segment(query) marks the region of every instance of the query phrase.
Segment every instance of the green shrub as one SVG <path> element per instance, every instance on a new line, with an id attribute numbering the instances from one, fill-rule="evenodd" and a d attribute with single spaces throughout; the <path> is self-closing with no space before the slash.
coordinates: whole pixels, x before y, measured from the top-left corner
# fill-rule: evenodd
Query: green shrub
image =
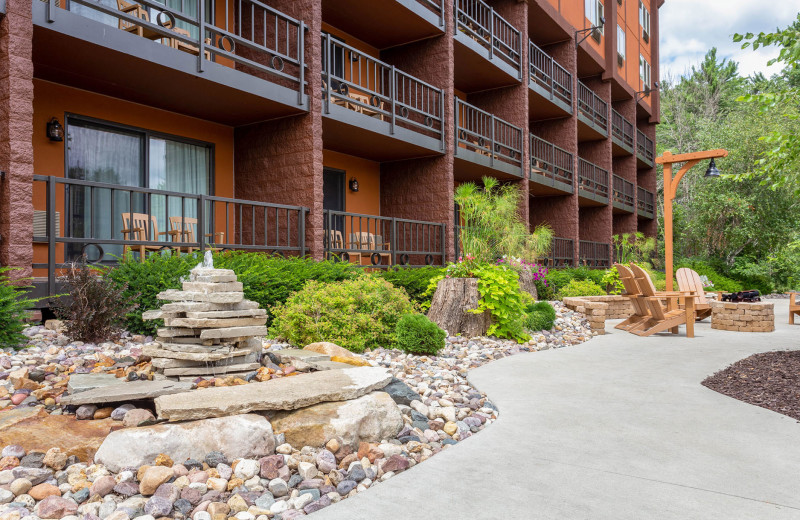
<path id="1" fill-rule="evenodd" d="M 416 310 L 404 290 L 393 286 L 387 281 L 375 276 L 363 275 L 354 279 L 331 283 L 310 281 L 299 291 L 290 296 L 285 303 L 279 303 L 272 309 L 273 319 L 270 332 L 273 337 L 284 339 L 295 345 L 300 346 L 319 341 L 329 341 L 355 352 L 363 352 L 366 348 L 393 347 L 397 323 L 403 315 Z"/>
<path id="2" fill-rule="evenodd" d="M 401 317 L 396 326 L 396 335 L 397 347 L 401 350 L 415 354 L 421 354 L 436 355 L 445 345 L 446 334 L 439 326 L 424 315 L 415 313 L 413 314 L 407 314 Z"/>
<path id="3" fill-rule="evenodd" d="M 430 280 L 444 271 L 442 267 L 427 266 L 418 268 L 408 268 L 388 269 L 384 271 L 379 271 L 377 275 L 387 280 L 395 286 L 405 289 L 411 300 L 421 305 L 430 302 L 431 295 L 426 293 Z"/>
<path id="4" fill-rule="evenodd" d="M 27 337 L 21 333 L 26 326 L 26 311 L 38 300 L 24 297 L 24 290 L 31 287 L 15 285 L 5 273 L 16 269 L 8 267 L 0 267 L 0 347 L 9 348 L 16 348 L 27 341 Z"/>
<path id="5" fill-rule="evenodd" d="M 571 280 L 568 284 L 560 289 L 558 293 L 558 299 L 562 299 L 565 297 L 590 296 L 597 296 L 607 294 L 601 286 L 590 280 Z"/>
<path id="6" fill-rule="evenodd" d="M 88 265 L 84 262 L 74 262 L 67 267 L 67 273 L 61 279 L 69 291 L 64 300 L 55 309 L 57 317 L 66 321 L 66 335 L 74 340 L 95 343 L 115 340 L 119 337 L 127 315 L 136 309 L 135 295 L 124 296 L 128 288 L 104 276 L 104 272 Z"/>
<path id="7" fill-rule="evenodd" d="M 541 301 L 527 306 L 525 318 L 523 320 L 524 327 L 528 330 L 532 331 L 549 330 L 553 328 L 556 317 L 556 310 L 547 302 Z"/>
<path id="8" fill-rule="evenodd" d="M 547 274 L 547 284 L 537 284 L 537 289 L 539 293 L 539 298 L 547 300 L 550 299 L 555 299 L 560 290 L 567 285 L 573 280 L 584 281 L 591 281 L 600 286 L 605 288 L 605 283 L 604 278 L 605 274 L 604 270 L 591 269 L 585 266 L 580 266 L 575 268 L 557 269 L 551 269 Z"/>

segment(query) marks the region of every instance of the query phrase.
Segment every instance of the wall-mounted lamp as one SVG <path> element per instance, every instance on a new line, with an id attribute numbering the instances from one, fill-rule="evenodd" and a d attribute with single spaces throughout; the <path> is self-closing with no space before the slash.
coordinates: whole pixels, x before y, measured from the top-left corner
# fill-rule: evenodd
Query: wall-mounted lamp
<path id="1" fill-rule="evenodd" d="M 63 141 L 64 137 L 64 129 L 56 117 L 53 117 L 46 125 L 47 136 L 50 141 L 59 142 Z"/>
<path id="2" fill-rule="evenodd" d="M 637 103 L 645 97 L 650 95 L 653 90 L 657 91 L 660 90 L 660 82 L 654 82 L 652 88 L 646 86 L 644 90 L 635 93 L 635 97 Z"/>
<path id="3" fill-rule="evenodd" d="M 359 184 L 356 178 L 354 177 L 349 180 L 348 184 L 350 191 L 354 192 L 358 192 L 359 190 Z"/>
<path id="4" fill-rule="evenodd" d="M 599 30 L 603 28 L 605 24 L 605 17 L 601 16 L 599 21 L 601 22 L 597 25 L 589 28 L 578 30 L 575 33 L 576 46 L 578 46 L 592 34 L 595 30 Z M 585 35 L 579 40 L 578 38 L 581 33 Z"/>

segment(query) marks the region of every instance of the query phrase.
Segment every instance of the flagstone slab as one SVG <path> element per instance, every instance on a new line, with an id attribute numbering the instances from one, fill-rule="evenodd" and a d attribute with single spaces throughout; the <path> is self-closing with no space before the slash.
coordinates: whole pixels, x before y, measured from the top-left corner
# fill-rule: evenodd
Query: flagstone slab
<path id="1" fill-rule="evenodd" d="M 139 381 L 125 382 L 121 384 L 99 388 L 61 397 L 61 404 L 66 405 L 98 404 L 124 402 L 147 399 L 152 399 L 162 395 L 180 392 L 185 392 L 191 389 L 191 383 L 183 383 L 163 380 L 165 381 Z"/>
<path id="2" fill-rule="evenodd" d="M 245 309 L 243 310 L 227 310 L 205 311 L 186 311 L 186 318 L 222 318 L 245 317 L 257 317 L 266 316 L 266 309 Z"/>
<path id="3" fill-rule="evenodd" d="M 243 286 L 242 282 L 235 281 L 229 282 L 220 282 L 214 283 L 200 282 L 196 282 L 183 282 L 182 287 L 184 291 L 197 292 L 243 292 Z"/>
<path id="4" fill-rule="evenodd" d="M 182 302 L 189 301 L 215 303 L 223 304 L 226 303 L 239 303 L 245 298 L 242 292 L 209 292 L 183 291 L 171 289 L 162 292 L 157 295 L 158 300 L 166 300 L 176 302 Z"/>
<path id="5" fill-rule="evenodd" d="M 165 303 L 160 309 L 165 312 L 194 312 L 217 311 L 235 310 L 258 309 L 258 303 L 250 300 L 243 300 L 238 302 L 230 304 L 224 304 L 205 302 L 181 302 Z"/>
<path id="6" fill-rule="evenodd" d="M 209 352 L 203 353 L 181 352 L 171 351 L 149 345 L 145 345 L 142 350 L 143 355 L 153 358 L 166 358 L 182 360 L 199 361 L 217 361 L 240 355 L 250 354 L 251 350 L 232 350 L 228 352 Z"/>
<path id="7" fill-rule="evenodd" d="M 171 421 L 191 420 L 240 414 L 256 411 L 277 410 L 293 410 L 322 402 L 347 400 L 356 398 L 386 386 L 391 380 L 392 376 L 386 369 L 375 367 L 360 367 L 336 370 L 329 370 L 238 386 L 206 388 L 188 392 L 160 396 L 155 399 L 156 411 L 159 418 Z"/>
<path id="8" fill-rule="evenodd" d="M 221 375 L 233 372 L 251 372 L 257 370 L 261 365 L 258 363 L 243 363 L 239 364 L 224 364 L 210 367 L 206 365 L 198 367 L 172 368 L 164 369 L 164 375 L 169 377 L 180 376 L 192 376 L 215 375 Z"/>
<path id="9" fill-rule="evenodd" d="M 273 351 L 270 353 L 282 363 L 290 363 L 295 360 L 298 360 L 310 363 L 318 361 L 330 361 L 330 356 L 309 350 L 293 349 L 284 349 L 282 350 Z"/>
<path id="10" fill-rule="evenodd" d="M 266 324 L 266 316 L 260 317 L 236 317 L 214 318 L 184 318 L 180 317 L 165 319 L 165 326 L 172 327 L 197 328 L 224 328 L 237 327 L 262 326 Z"/>
<path id="11" fill-rule="evenodd" d="M 104 373 L 88 373 L 86 374 L 71 374 L 69 378 L 68 387 L 67 387 L 69 394 L 74 394 L 99 388 L 125 383 L 126 379 L 118 378 L 112 374 Z"/>
<path id="12" fill-rule="evenodd" d="M 267 327 L 263 326 L 254 326 L 232 327 L 201 330 L 200 335 L 200 339 L 225 338 L 245 337 L 258 336 L 267 336 Z"/>

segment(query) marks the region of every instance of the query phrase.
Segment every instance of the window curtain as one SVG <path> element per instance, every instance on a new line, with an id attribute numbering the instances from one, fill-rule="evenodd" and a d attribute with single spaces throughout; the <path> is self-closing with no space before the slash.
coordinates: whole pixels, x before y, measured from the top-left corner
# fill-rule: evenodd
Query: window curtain
<path id="1" fill-rule="evenodd" d="M 82 16 L 111 26 L 118 27 L 119 23 L 119 19 L 111 15 L 106 14 L 87 6 L 79 4 L 75 2 L 69 2 L 69 11 L 73 12 Z M 99 3 L 110 8 L 117 9 L 118 7 L 116 0 L 94 0 Z"/>
<path id="2" fill-rule="evenodd" d="M 199 22 L 199 0 L 153 0 L 154 3 L 159 3 L 164 5 L 170 9 L 181 13 L 187 17 Z M 183 29 L 189 32 L 192 38 L 198 39 L 199 35 L 199 30 L 197 26 L 181 20 L 176 20 L 176 27 Z M 150 16 L 152 21 L 156 23 L 158 12 L 154 9 L 150 9 Z"/>

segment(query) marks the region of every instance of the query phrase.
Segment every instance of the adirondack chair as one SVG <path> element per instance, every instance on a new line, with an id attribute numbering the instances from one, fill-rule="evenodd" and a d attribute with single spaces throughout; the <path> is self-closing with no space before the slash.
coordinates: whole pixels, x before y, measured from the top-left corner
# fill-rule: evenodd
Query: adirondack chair
<path id="1" fill-rule="evenodd" d="M 172 237 L 175 242 L 193 243 L 197 242 L 197 235 L 198 219 L 192 217 L 170 216 L 169 221 Z M 207 239 L 215 239 L 208 243 L 210 250 L 215 251 L 222 250 L 218 247 L 214 247 L 216 244 L 223 243 L 225 232 L 206 233 L 202 236 Z M 188 253 L 191 254 L 195 248 L 187 246 Z M 183 248 L 178 247 L 179 251 Z"/>
<path id="2" fill-rule="evenodd" d="M 673 334 L 677 334 L 679 325 L 686 325 L 686 334 L 688 338 L 694 338 L 694 305 L 696 294 L 689 292 L 680 291 L 666 292 L 656 292 L 655 287 L 648 273 L 635 264 L 631 264 L 631 269 L 648 310 L 650 317 L 642 328 L 630 331 L 635 334 L 646 337 L 659 332 L 670 330 Z M 667 309 L 662 308 L 661 299 L 667 299 Z M 684 300 L 684 308 L 680 309 L 678 304 L 680 300 Z"/>
<path id="3" fill-rule="evenodd" d="M 159 232 L 156 217 L 148 214 L 127 212 L 122 214 L 123 225 L 123 229 L 120 230 L 123 235 L 123 240 L 146 241 L 166 241 L 170 238 L 159 239 L 162 235 L 167 235 L 173 240 L 176 238 L 178 231 Z M 125 244 L 123 248 L 123 255 L 127 254 L 129 249 L 138 250 L 140 257 L 140 261 L 144 262 L 146 251 L 157 251 L 162 249 L 167 246 L 151 245 L 130 245 Z"/>
<path id="4" fill-rule="evenodd" d="M 796 299 L 798 294 L 800 293 L 796 292 L 789 292 L 789 324 L 794 324 L 795 314 L 800 315 L 800 305 Z"/>
<path id="5" fill-rule="evenodd" d="M 631 331 L 644 326 L 650 317 L 644 298 L 639 289 L 632 272 L 627 266 L 616 263 L 614 265 L 618 271 L 620 279 L 631 302 L 634 312 L 630 317 L 615 326 L 615 328 Z"/>
<path id="6" fill-rule="evenodd" d="M 687 268 L 679 268 L 676 273 L 676 279 L 680 291 L 688 291 L 696 293 L 695 312 L 696 320 L 701 321 L 711 315 L 711 307 L 705 295 L 705 289 L 699 275 L 694 270 Z"/>

